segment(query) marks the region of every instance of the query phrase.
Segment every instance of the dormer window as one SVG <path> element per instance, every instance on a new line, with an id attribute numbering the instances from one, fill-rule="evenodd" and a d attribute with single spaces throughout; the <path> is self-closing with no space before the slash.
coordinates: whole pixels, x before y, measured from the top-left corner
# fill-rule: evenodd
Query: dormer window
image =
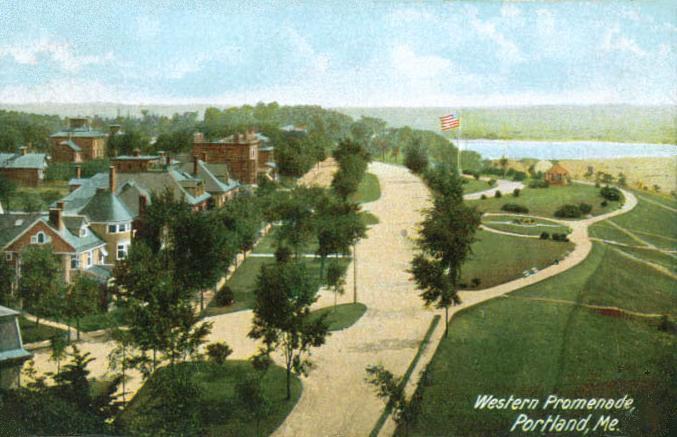
<path id="1" fill-rule="evenodd" d="M 86 227 L 81 227 L 79 232 L 79 236 L 82 238 L 87 236 L 88 235 L 88 231 Z"/>
<path id="2" fill-rule="evenodd" d="M 31 237 L 31 243 L 34 244 L 44 244 L 48 242 L 48 238 L 46 234 L 41 231 Z"/>

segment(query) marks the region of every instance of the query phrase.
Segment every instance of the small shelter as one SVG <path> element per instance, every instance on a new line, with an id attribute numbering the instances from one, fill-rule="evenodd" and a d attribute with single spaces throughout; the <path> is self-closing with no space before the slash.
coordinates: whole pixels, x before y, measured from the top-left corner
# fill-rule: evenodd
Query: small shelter
<path id="1" fill-rule="evenodd" d="M 545 181 L 552 185 L 565 185 L 569 183 L 569 172 L 563 167 L 559 164 L 554 164 L 549 170 L 545 172 L 544 177 Z"/>

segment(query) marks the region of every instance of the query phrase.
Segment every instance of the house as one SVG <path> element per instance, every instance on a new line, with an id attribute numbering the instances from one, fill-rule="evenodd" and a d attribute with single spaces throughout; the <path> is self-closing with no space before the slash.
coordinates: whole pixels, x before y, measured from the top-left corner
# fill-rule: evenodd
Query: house
<path id="1" fill-rule="evenodd" d="M 112 163 L 116 168 L 118 172 L 125 172 L 129 173 L 144 172 L 148 171 L 155 167 L 161 165 L 161 155 L 141 155 L 140 149 L 135 149 L 132 155 L 121 155 L 111 159 Z"/>
<path id="2" fill-rule="evenodd" d="M 105 149 L 107 134 L 91 128 L 89 124 L 89 120 L 85 118 L 70 118 L 68 121 L 68 127 L 60 131 L 50 135 L 50 143 L 52 151 L 51 155 L 54 162 L 78 162 L 104 158 L 106 153 Z"/>
<path id="3" fill-rule="evenodd" d="M 44 179 L 44 174 L 47 167 L 47 155 L 43 153 L 28 153 L 28 147 L 21 147 L 17 154 L 0 153 L 0 175 L 21 185 L 30 186 L 38 186 Z"/>
<path id="4" fill-rule="evenodd" d="M 544 180 L 553 185 L 564 185 L 569 183 L 569 172 L 563 167 L 559 164 L 555 164 L 544 173 Z"/>
<path id="5" fill-rule="evenodd" d="M 49 213 L 9 213 L 0 215 L 0 250 L 3 254 L 4 260 L 20 275 L 21 255 L 24 249 L 31 245 L 50 245 L 54 253 L 61 261 L 63 268 L 65 281 L 70 282 L 75 272 L 86 273 L 93 267 L 106 264 L 108 254 L 105 241 L 94 232 L 89 219 L 85 216 L 79 215 L 64 215 L 64 202 L 58 202 L 56 207 L 50 208 Z"/>
<path id="6" fill-rule="evenodd" d="M 8 389 L 15 388 L 19 386 L 21 370 L 23 363 L 33 355 L 25 350 L 23 344 L 18 319 L 19 313 L 6 307 L 0 306 L 0 389 Z"/>
<path id="7" fill-rule="evenodd" d="M 210 164 L 225 164 L 233 178 L 242 184 L 256 184 L 259 175 L 269 175 L 273 173 L 274 167 L 261 162 L 272 158 L 272 148 L 265 151 L 263 158 L 259 158 L 260 137 L 251 129 L 242 134 L 238 133 L 218 140 L 207 140 L 201 132 L 194 133 L 192 155 L 199 157 L 204 161 Z"/>
<path id="8" fill-rule="evenodd" d="M 200 179 L 204 182 L 204 190 L 211 195 L 209 206 L 218 208 L 223 207 L 228 200 L 233 198 L 239 191 L 240 184 L 231 178 L 226 164 L 210 164 L 206 162 L 206 158 L 201 160 L 194 156 L 192 163 L 187 162 L 180 165 L 180 169 L 185 173 L 189 173 L 193 176 Z"/>

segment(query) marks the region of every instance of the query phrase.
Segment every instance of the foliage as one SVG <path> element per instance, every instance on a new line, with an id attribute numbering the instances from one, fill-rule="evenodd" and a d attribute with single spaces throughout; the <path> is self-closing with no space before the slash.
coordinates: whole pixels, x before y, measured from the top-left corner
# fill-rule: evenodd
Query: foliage
<path id="1" fill-rule="evenodd" d="M 337 303 L 337 299 L 338 295 L 343 295 L 345 291 L 345 269 L 338 262 L 334 261 L 329 264 L 327 271 L 327 286 L 331 289 L 334 294 L 334 307 L 336 310 Z"/>
<path id="2" fill-rule="evenodd" d="M 260 427 L 261 421 L 269 415 L 271 411 L 271 401 L 267 398 L 262 386 L 261 378 L 254 376 L 250 376 L 238 382 L 235 387 L 236 396 L 242 406 L 245 413 L 248 417 L 256 423 L 256 435 L 258 436 L 260 432 Z"/>
<path id="3" fill-rule="evenodd" d="M 99 308 L 101 293 L 99 284 L 93 279 L 84 275 L 80 274 L 76 276 L 73 282 L 69 287 L 66 295 L 64 311 L 63 315 L 68 319 L 74 319 L 76 322 L 77 339 L 79 340 L 80 336 L 80 320 L 85 316 L 91 313 L 97 312 Z"/>
<path id="4" fill-rule="evenodd" d="M 225 306 L 230 305 L 234 303 L 234 294 L 232 289 L 227 285 L 225 285 L 219 289 L 214 297 L 215 303 L 220 306 Z"/>
<path id="5" fill-rule="evenodd" d="M 501 198 L 502 196 L 502 194 L 500 190 L 496 190 L 494 194 L 494 197 L 497 198 Z"/>
<path id="6" fill-rule="evenodd" d="M 137 149 L 141 151 L 148 151 L 149 147 L 149 137 L 137 129 L 129 128 L 131 129 L 125 129 L 124 133 L 120 135 L 114 135 L 109 138 L 107 148 L 109 156 L 130 155 Z"/>
<path id="7" fill-rule="evenodd" d="M 549 183 L 544 180 L 536 179 L 529 182 L 528 187 L 537 189 L 538 188 L 547 188 L 549 187 Z"/>
<path id="8" fill-rule="evenodd" d="M 274 350 L 280 349 L 284 358 L 287 375 L 287 399 L 291 398 L 291 378 L 292 372 L 296 374 L 307 374 L 312 366 L 309 357 L 311 348 L 323 345 L 327 334 L 327 327 L 323 318 L 310 320 L 310 307 L 317 299 L 317 290 L 314 283 L 308 276 L 304 265 L 294 261 L 263 266 L 257 284 L 253 326 L 249 334 L 252 339 L 261 339 L 266 347 L 260 353 L 268 355 Z"/>
<path id="9" fill-rule="evenodd" d="M 513 197 L 519 197 L 521 190 L 519 188 L 515 188 L 513 191 Z"/>
<path id="10" fill-rule="evenodd" d="M 4 261 L 0 261 L 0 305 L 12 307 L 16 307 L 16 295 L 14 291 L 14 285 L 16 282 L 16 273 L 9 263 Z"/>
<path id="11" fill-rule="evenodd" d="M 22 266 L 22 272 L 18 286 L 18 293 L 22 300 L 22 306 L 37 317 L 56 317 L 60 315 L 65 287 L 63 275 L 63 265 L 54 253 L 51 245 L 29 245 L 21 252 Z"/>
<path id="12" fill-rule="evenodd" d="M 427 153 L 420 140 L 416 139 L 413 143 L 404 149 L 405 153 L 405 158 L 404 162 L 406 167 L 414 174 L 421 174 L 428 168 L 429 160 Z"/>
<path id="13" fill-rule="evenodd" d="M 543 233 L 542 231 L 539 237 L 541 240 L 548 240 L 550 238 L 550 234 L 549 233 L 544 231 Z"/>
<path id="14" fill-rule="evenodd" d="M 583 202 L 578 205 L 579 209 L 583 215 L 585 215 L 591 213 L 593 207 L 590 204 Z"/>
<path id="15" fill-rule="evenodd" d="M 9 212 L 10 208 L 10 204 L 9 202 L 12 196 L 16 193 L 17 189 L 16 183 L 4 176 L 5 175 L 0 174 L 0 203 L 4 204 L 4 209 Z"/>
<path id="16" fill-rule="evenodd" d="M 613 187 L 606 186 L 602 187 L 600 191 L 600 195 L 605 199 L 609 201 L 618 201 L 620 200 L 622 195 L 619 189 L 618 189 L 614 187 Z"/>
<path id="17" fill-rule="evenodd" d="M 225 363 L 228 357 L 232 354 L 233 350 L 224 342 L 218 342 L 207 345 L 207 355 L 209 358 L 209 360 L 218 365 L 221 365 Z"/>
<path id="18" fill-rule="evenodd" d="M 554 215 L 559 218 L 581 218 L 582 213 L 578 205 L 565 204 L 567 205 L 563 205 L 555 211 Z"/>
<path id="19" fill-rule="evenodd" d="M 374 386 L 378 398 L 384 400 L 389 408 L 391 406 L 393 413 L 393 420 L 399 425 L 406 425 L 412 418 L 410 413 L 409 405 L 405 397 L 403 381 L 401 377 L 397 377 L 387 370 L 381 365 L 371 365 L 366 368 L 367 375 L 366 382 Z"/>
<path id="20" fill-rule="evenodd" d="M 525 214 L 529 213 L 529 209 L 526 207 L 522 205 L 514 203 L 505 203 L 501 208 L 502 211 L 504 211 L 516 213 Z"/>

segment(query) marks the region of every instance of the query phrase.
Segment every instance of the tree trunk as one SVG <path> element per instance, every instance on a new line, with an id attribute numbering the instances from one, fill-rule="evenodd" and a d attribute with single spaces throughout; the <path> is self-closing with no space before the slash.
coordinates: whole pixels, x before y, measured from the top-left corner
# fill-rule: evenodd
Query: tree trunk
<path id="1" fill-rule="evenodd" d="M 154 372 L 156 370 L 157 360 L 157 352 L 155 348 L 153 348 L 153 356 L 152 360 L 153 370 Z"/>
<path id="2" fill-rule="evenodd" d="M 322 255 L 320 261 L 321 262 L 320 267 L 320 282 L 322 282 L 322 279 L 324 275 L 325 259 L 325 255 Z"/>
<path id="3" fill-rule="evenodd" d="M 78 342 L 80 339 L 80 320 L 78 317 L 76 320 L 76 338 Z"/>
<path id="4" fill-rule="evenodd" d="M 445 309 L 445 338 L 449 337 L 448 336 L 448 322 L 449 318 L 448 313 L 448 306 L 446 306 Z"/>
<path id="5" fill-rule="evenodd" d="M 204 290 L 201 289 L 200 292 L 200 309 L 202 313 L 204 310 Z"/>
<path id="6" fill-rule="evenodd" d="M 290 400 L 291 398 L 291 390 L 290 386 L 291 382 L 291 360 L 288 360 L 288 362 L 286 372 L 286 400 Z"/>

